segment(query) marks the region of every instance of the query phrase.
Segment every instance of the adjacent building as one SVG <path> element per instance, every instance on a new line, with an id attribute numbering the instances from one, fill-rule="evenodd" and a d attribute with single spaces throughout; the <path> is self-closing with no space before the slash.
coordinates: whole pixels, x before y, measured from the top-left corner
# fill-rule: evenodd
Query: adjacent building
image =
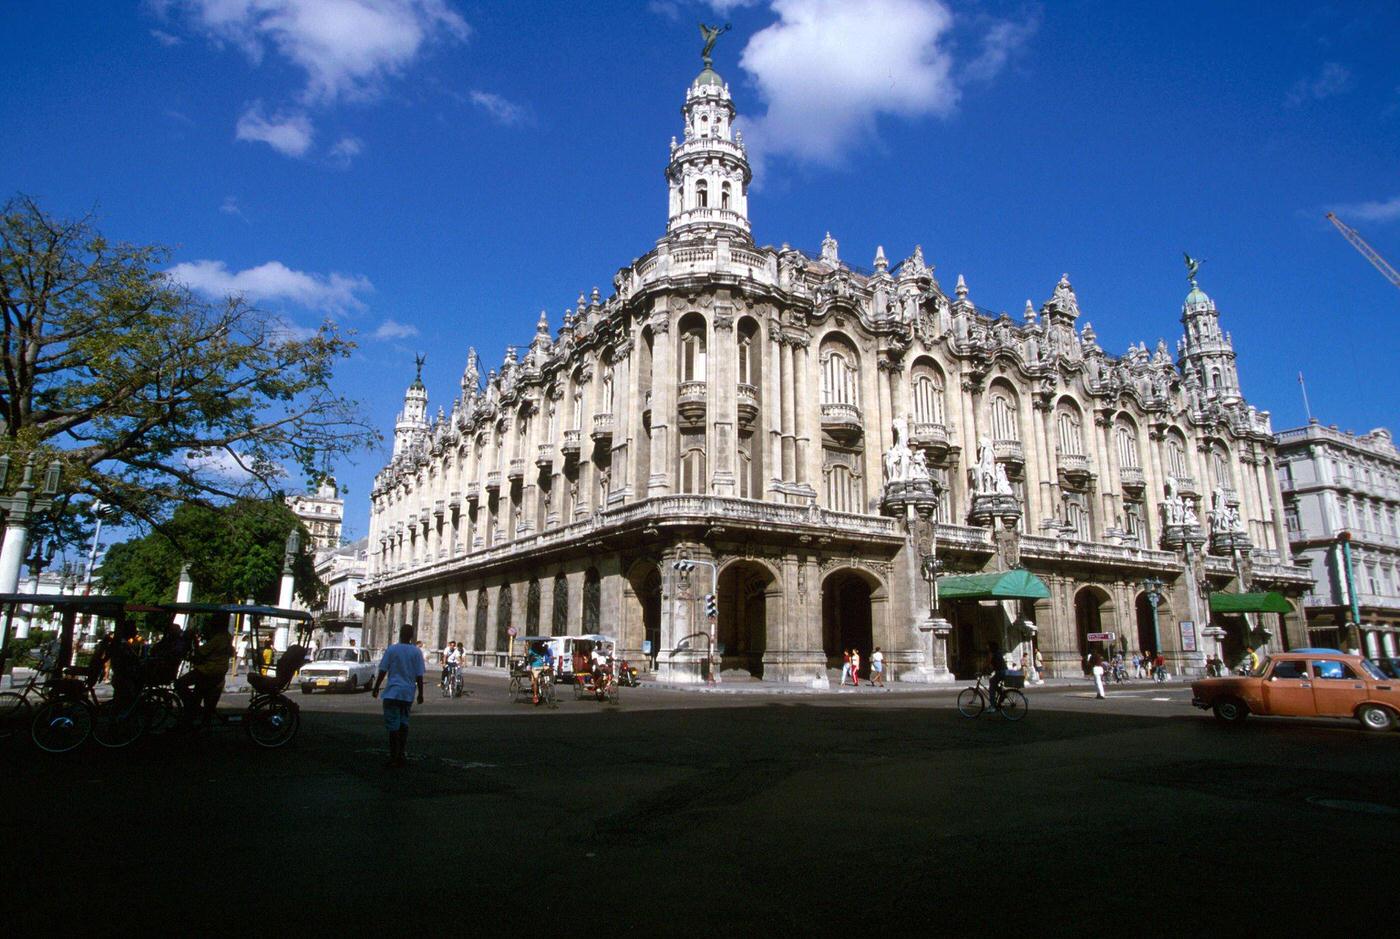
<path id="1" fill-rule="evenodd" d="M 381 645 L 405 621 L 431 646 L 463 641 L 477 664 L 503 665 L 512 634 L 610 632 L 627 655 L 673 680 L 696 680 L 713 646 L 726 670 L 779 681 L 819 681 L 847 649 L 882 649 L 895 678 L 933 682 L 972 673 L 992 640 L 1017 657 L 1038 648 L 1051 675 L 1080 675 L 1089 652 L 1160 648 L 1179 672 L 1200 672 L 1206 653 L 1304 641 L 1302 616 L 1257 613 L 1302 594 L 1310 578 L 1290 562 L 1269 415 L 1246 403 L 1218 306 L 1190 278 L 1175 355 L 1163 341 L 1111 355 L 1099 345 L 1067 274 L 1016 317 L 979 308 L 961 274 L 948 290 L 919 246 L 897 262 L 878 249 L 867 267 L 849 262 L 830 233 L 815 251 L 754 243 L 746 200 L 752 176 L 729 88 L 708 63 L 684 92 L 682 135 L 672 139 L 665 171 L 666 232 L 650 251 L 618 270 L 607 297 L 595 289 L 566 310 L 556 331 L 541 312 L 533 338 L 485 374 L 474 349 L 449 402 L 432 413 L 421 372 L 407 390 L 390 460 L 374 480 L 364 600 L 369 642 Z"/>
<path id="2" fill-rule="evenodd" d="M 1304 427 L 1279 432 L 1276 441 L 1285 520 L 1294 556 L 1309 567 L 1313 584 L 1304 599 L 1309 634 L 1314 645 L 1362 650 L 1366 655 L 1396 657 L 1400 624 L 1400 460 L 1391 433 L 1383 427 L 1359 436 L 1313 421 Z"/>
<path id="3" fill-rule="evenodd" d="M 366 571 L 368 552 L 368 538 L 362 538 L 334 550 L 322 551 L 316 557 L 316 573 L 327 588 L 327 599 L 324 607 L 316 612 L 318 629 L 322 635 L 323 643 L 344 643 L 352 639 L 362 643 L 364 607 L 358 596 Z"/>
<path id="4" fill-rule="evenodd" d="M 293 512 L 304 524 L 312 539 L 311 549 L 316 552 L 335 550 L 341 546 L 342 527 L 344 514 L 344 501 L 339 497 L 334 479 L 325 479 L 318 487 L 315 493 L 305 493 L 287 497 L 287 503 Z"/>

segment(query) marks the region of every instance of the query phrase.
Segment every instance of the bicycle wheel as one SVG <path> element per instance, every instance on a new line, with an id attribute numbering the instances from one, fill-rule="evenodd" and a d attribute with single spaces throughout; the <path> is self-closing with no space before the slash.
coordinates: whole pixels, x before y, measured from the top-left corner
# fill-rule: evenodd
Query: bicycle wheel
<path id="1" fill-rule="evenodd" d="M 299 730 L 299 708 L 293 701 L 280 694 L 276 694 L 259 700 L 250 707 L 244 722 L 248 734 L 254 743 L 265 748 L 277 748 L 291 741 Z"/>
<path id="2" fill-rule="evenodd" d="M 615 705 L 619 704 L 620 699 L 619 690 L 619 686 L 616 680 L 608 683 L 606 690 L 606 696 L 609 703 Z"/>
<path id="3" fill-rule="evenodd" d="M 141 716 L 147 733 L 157 734 L 165 732 L 173 728 L 179 723 L 183 706 L 178 696 L 169 688 L 151 688 L 144 691 L 140 700 Z"/>
<path id="4" fill-rule="evenodd" d="M 986 709 L 986 699 L 980 688 L 973 687 L 965 689 L 960 693 L 957 699 L 957 711 L 966 718 L 976 718 Z"/>
<path id="5" fill-rule="evenodd" d="M 516 676 L 511 678 L 509 684 L 509 693 L 510 697 L 515 698 L 520 694 L 522 683 L 520 677 Z"/>
<path id="6" fill-rule="evenodd" d="M 31 724 L 31 738 L 39 748 L 51 753 L 65 753 L 76 749 L 84 743 L 93 730 L 93 717 L 89 708 L 85 703 L 71 699 L 57 699 L 46 703 L 37 710 Z"/>
<path id="7" fill-rule="evenodd" d="M 549 708 L 558 708 L 558 701 L 555 684 L 552 679 L 541 679 L 541 696 Z"/>
<path id="8" fill-rule="evenodd" d="M 1007 721 L 1018 721 L 1026 715 L 1028 708 L 1028 701 L 1026 697 L 1019 689 L 1006 689 L 1003 694 L 1000 709 L 1001 714 Z"/>
<path id="9" fill-rule="evenodd" d="M 8 740 L 17 737 L 27 730 L 32 719 L 32 708 L 25 696 L 16 692 L 9 691 L 0 693 L 0 741 Z"/>
<path id="10" fill-rule="evenodd" d="M 92 738 L 101 746 L 114 749 L 128 746 L 141 736 L 145 728 L 142 709 L 139 700 L 119 710 L 113 701 L 99 703 L 95 709 L 92 730 Z"/>

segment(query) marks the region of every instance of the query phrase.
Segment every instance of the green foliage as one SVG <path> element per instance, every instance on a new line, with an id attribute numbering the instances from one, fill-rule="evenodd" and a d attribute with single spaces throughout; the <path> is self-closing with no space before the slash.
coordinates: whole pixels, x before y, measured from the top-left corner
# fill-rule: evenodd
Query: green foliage
<path id="1" fill-rule="evenodd" d="M 31 199 L 19 195 L 0 209 L 0 451 L 12 455 L 14 479 L 25 458 L 35 456 L 40 468 L 56 455 L 63 461 L 62 489 L 68 498 L 98 499 L 119 510 L 124 520 L 159 524 L 182 503 L 209 505 L 277 491 L 287 466 L 314 480 L 328 474 L 335 456 L 360 451 L 379 439 L 356 404 L 331 390 L 333 366 L 355 347 L 329 320 L 310 336 L 295 335 L 282 320 L 251 307 L 236 296 L 212 304 L 196 297 L 161 271 L 169 255 L 165 248 L 108 242 L 86 218 L 73 221 L 51 218 Z"/>
<path id="2" fill-rule="evenodd" d="M 308 532 L 282 501 L 243 499 L 222 507 L 179 506 L 169 521 L 148 535 L 115 545 L 106 554 L 100 572 L 102 592 L 142 603 L 169 602 L 175 598 L 181 567 L 189 561 L 196 602 L 277 602 L 286 540 L 293 529 L 300 530 L 302 548 L 293 559 L 294 590 L 304 605 L 313 610 L 324 604 L 326 589 L 315 573 Z"/>

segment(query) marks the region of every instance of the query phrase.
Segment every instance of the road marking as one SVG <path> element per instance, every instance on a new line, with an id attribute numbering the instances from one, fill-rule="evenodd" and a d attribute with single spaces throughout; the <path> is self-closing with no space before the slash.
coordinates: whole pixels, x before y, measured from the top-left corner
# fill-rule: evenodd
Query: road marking
<path id="1" fill-rule="evenodd" d="M 1400 814 L 1400 808 L 1383 804 L 1351 800 L 1310 797 L 1306 801 L 1320 806 L 1347 811 L 1370 814 L 1376 814 L 1389 815 Z"/>
<path id="2" fill-rule="evenodd" d="M 1172 699 L 1168 697 L 1153 697 L 1151 700 L 1155 702 L 1170 702 Z"/>

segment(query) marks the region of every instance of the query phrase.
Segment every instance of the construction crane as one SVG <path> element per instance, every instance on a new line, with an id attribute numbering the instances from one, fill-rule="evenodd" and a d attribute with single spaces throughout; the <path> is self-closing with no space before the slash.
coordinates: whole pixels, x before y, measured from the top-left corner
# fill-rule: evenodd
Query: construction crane
<path id="1" fill-rule="evenodd" d="M 1353 246 L 1396 287 L 1400 289 L 1400 274 L 1361 237 L 1357 232 L 1345 224 L 1333 213 L 1329 212 L 1325 216 Z"/>

